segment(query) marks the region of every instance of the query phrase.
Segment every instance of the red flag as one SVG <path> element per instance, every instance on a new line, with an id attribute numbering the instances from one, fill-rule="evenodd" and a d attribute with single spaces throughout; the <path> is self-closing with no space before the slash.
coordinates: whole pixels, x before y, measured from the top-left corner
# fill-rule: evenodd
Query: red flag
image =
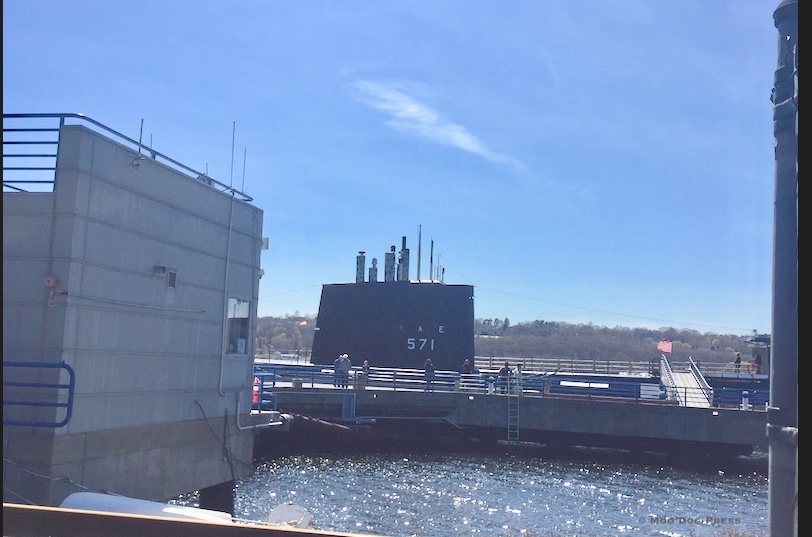
<path id="1" fill-rule="evenodd" d="M 663 352 L 667 353 L 671 353 L 672 351 L 672 341 L 670 340 L 664 340 L 659 342 L 657 348 Z"/>

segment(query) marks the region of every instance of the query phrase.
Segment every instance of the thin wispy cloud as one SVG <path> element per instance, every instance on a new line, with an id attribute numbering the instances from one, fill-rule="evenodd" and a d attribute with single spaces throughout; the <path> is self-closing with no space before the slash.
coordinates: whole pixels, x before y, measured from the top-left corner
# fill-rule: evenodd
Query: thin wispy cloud
<path id="1" fill-rule="evenodd" d="M 355 87 L 359 92 L 359 100 L 373 108 L 388 115 L 390 119 L 384 123 L 399 132 L 423 138 L 445 145 L 451 146 L 482 157 L 490 161 L 520 169 L 525 168 L 521 162 L 509 156 L 490 150 L 474 135 L 463 126 L 443 118 L 440 113 L 420 102 L 400 88 L 393 85 L 373 81 L 363 80 L 355 83 Z"/>
<path id="2" fill-rule="evenodd" d="M 355 265 L 346 253 L 388 246 L 379 235 L 412 235 L 420 223 L 439 240 L 447 283 L 475 284 L 477 318 L 508 318 L 514 323 L 542 319 L 579 324 L 647 326 L 647 320 L 682 319 L 681 325 L 770 329 L 775 161 L 770 96 L 776 70 L 776 0 L 513 2 L 507 11 L 501 3 L 450 0 L 435 4 L 399 0 L 384 2 L 311 2 L 313 9 L 291 9 L 287 2 L 239 2 L 247 9 L 229 9 L 228 23 L 239 30 L 240 39 L 212 40 L 224 27 L 222 10 L 184 10 L 184 2 L 162 2 L 160 10 L 139 11 L 128 2 L 4 2 L 4 109 L 22 112 L 92 110 L 94 119 L 138 140 L 137 119 L 147 117 L 143 136 L 163 153 L 218 177 L 234 168 L 232 126 L 235 120 L 248 151 L 251 204 L 265 210 L 265 226 L 274 246 L 261 254 L 266 273 L 260 282 L 256 315 L 285 317 L 295 311 L 317 314 L 321 285 L 354 279 Z M 116 48 L 99 46 L 114 40 L 152 57 L 166 52 L 165 24 L 176 24 L 179 61 L 170 80 L 159 70 L 107 69 L 119 60 Z M 65 17 L 85 21 L 81 39 L 64 39 Z M 139 32 L 123 32 L 108 20 L 131 20 L 138 13 Z M 47 77 L 55 64 L 68 67 L 59 74 L 64 90 L 55 92 Z M 202 72 L 227 73 L 212 84 L 187 84 Z M 334 211 L 338 194 L 352 200 L 349 219 Z M 748 260 L 734 271 L 729 260 L 748 252 Z M 92 47 L 95 61 L 71 69 Z M 652 255 L 651 244 L 661 244 L 674 255 Z M 296 218 L 304 205 L 319 218 Z M 144 83 L 154 91 L 148 104 L 141 97 Z M 511 278 L 505 278 L 502 259 L 510 259 Z M 184 92 L 184 106 L 176 106 L 178 87 Z M 274 149 L 251 152 L 253 143 Z M 205 119 L 189 110 L 208 110 Z M 355 132 L 362 123 L 374 132 Z M 471 248 L 471 232 L 481 247 Z"/>

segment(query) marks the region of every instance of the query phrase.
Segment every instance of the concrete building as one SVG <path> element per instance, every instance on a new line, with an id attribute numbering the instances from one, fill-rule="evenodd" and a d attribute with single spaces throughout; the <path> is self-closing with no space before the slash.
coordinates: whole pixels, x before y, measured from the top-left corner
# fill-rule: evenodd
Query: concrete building
<path id="1" fill-rule="evenodd" d="M 3 462 L 4 501 L 56 506 L 70 493 L 88 489 L 159 501 L 200 490 L 202 499 L 231 495 L 233 481 L 252 473 L 253 431 L 249 423 L 256 311 L 261 267 L 263 213 L 246 195 L 170 159 L 86 117 L 74 114 L 4 116 L 4 140 L 25 129 L 6 127 L 13 121 L 59 123 L 51 184 L 37 193 L 20 187 L 21 168 L 7 167 L 8 153 L 4 149 L 3 238 L 3 329 L 4 391 Z"/>

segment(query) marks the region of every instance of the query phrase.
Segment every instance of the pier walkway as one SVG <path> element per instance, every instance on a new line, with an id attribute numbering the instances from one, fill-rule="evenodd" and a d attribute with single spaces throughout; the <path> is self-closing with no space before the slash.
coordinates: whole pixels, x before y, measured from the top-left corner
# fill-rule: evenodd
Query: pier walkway
<path id="1" fill-rule="evenodd" d="M 673 376 L 675 384 L 675 390 L 678 400 L 682 406 L 700 407 L 710 407 L 711 403 L 694 375 L 690 372 L 674 372 Z"/>

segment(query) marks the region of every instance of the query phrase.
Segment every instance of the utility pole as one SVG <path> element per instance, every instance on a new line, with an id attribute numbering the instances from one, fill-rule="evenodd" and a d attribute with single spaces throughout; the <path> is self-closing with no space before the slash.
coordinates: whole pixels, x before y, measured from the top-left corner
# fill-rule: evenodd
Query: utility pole
<path id="1" fill-rule="evenodd" d="M 770 375 L 770 402 L 768 408 L 767 436 L 769 448 L 769 525 L 771 537 L 798 536 L 798 256 L 798 174 L 797 157 L 798 101 L 797 69 L 798 65 L 798 0 L 783 0 L 772 15 L 778 32 L 778 58 L 771 100 L 773 104 L 775 157 L 775 187 L 772 298 L 772 321 Z"/>

